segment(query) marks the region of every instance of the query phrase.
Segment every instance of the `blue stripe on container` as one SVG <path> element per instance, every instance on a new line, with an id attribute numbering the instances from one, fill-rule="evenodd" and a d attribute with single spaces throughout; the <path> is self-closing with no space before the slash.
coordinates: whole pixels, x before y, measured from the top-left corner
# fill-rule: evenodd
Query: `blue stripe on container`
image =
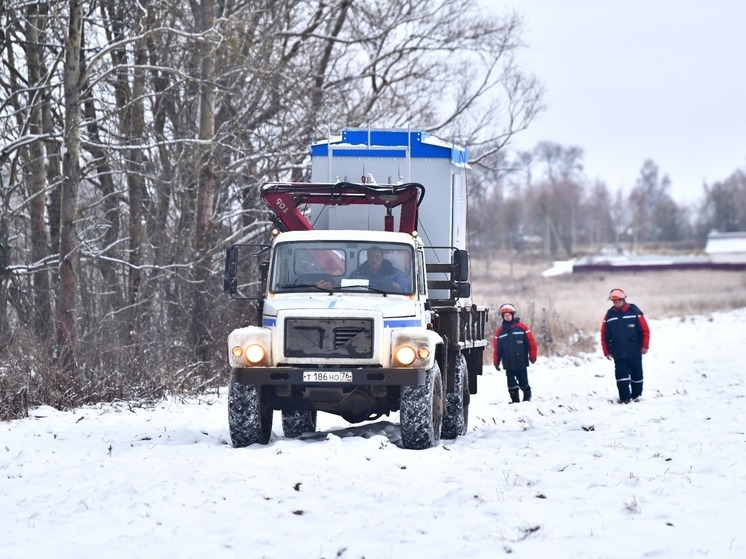
<path id="1" fill-rule="evenodd" d="M 424 132 L 399 130 L 355 130 L 343 130 L 341 142 L 331 144 L 335 157 L 405 157 L 407 146 L 411 149 L 410 154 L 412 158 L 433 158 L 450 159 L 455 165 L 465 165 L 468 161 L 468 150 L 452 143 L 448 145 L 435 145 L 422 141 L 428 138 L 438 139 Z M 327 157 L 329 153 L 329 142 L 321 142 L 311 146 L 312 157 Z M 398 148 L 400 149 L 375 149 L 382 147 Z M 411 134 L 409 143 L 407 139 L 407 133 Z"/>

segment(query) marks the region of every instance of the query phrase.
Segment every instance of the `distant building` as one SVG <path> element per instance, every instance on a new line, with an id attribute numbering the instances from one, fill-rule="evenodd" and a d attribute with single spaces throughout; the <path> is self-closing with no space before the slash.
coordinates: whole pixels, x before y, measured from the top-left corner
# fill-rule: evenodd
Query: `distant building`
<path id="1" fill-rule="evenodd" d="M 708 236 L 705 248 L 705 252 L 710 258 L 712 263 L 746 263 L 746 232 L 741 232 L 721 233 L 713 230 Z"/>
<path id="2" fill-rule="evenodd" d="M 692 270 L 728 270 L 737 271 L 746 270 L 746 232 L 721 233 L 714 231 L 709 234 L 705 250 L 706 256 L 683 256 L 651 255 L 629 256 L 622 254 L 614 255 L 614 251 L 604 250 L 601 254 L 589 256 L 576 260 L 572 267 L 572 273 L 595 272 L 638 271 Z"/>

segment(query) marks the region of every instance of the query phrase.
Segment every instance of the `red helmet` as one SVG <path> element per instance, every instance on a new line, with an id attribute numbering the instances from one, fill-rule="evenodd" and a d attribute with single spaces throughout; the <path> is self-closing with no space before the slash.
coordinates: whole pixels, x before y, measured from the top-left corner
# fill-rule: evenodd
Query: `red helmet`
<path id="1" fill-rule="evenodd" d="M 612 289 L 609 296 L 609 300 L 613 301 L 620 300 L 625 300 L 626 298 L 626 294 L 622 289 L 616 288 Z"/>
<path id="2" fill-rule="evenodd" d="M 516 311 L 515 307 L 511 304 L 503 304 L 500 308 L 499 310 L 499 314 L 502 315 L 506 313 L 511 313 L 515 315 Z"/>

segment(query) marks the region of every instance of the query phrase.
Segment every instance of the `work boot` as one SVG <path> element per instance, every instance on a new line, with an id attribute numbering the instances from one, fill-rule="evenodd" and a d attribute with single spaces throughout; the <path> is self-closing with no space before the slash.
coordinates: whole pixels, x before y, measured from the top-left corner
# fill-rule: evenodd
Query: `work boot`
<path id="1" fill-rule="evenodd" d="M 511 398 L 511 403 L 520 403 L 519 390 L 520 389 L 516 388 L 514 389 L 509 389 L 509 393 Z"/>
<path id="2" fill-rule="evenodd" d="M 532 400 L 531 399 L 532 394 L 530 386 L 525 387 L 527 388 L 522 389 L 523 391 L 523 400 L 524 402 Z"/>

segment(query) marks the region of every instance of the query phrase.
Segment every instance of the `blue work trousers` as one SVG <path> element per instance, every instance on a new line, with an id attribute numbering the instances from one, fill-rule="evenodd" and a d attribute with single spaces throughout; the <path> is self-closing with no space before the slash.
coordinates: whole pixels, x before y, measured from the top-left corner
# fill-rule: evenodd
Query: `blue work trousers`
<path id="1" fill-rule="evenodd" d="M 620 400 L 625 401 L 639 397 L 642 393 L 643 387 L 643 378 L 642 355 L 624 358 L 614 358 L 616 381 Z"/>
<path id="2" fill-rule="evenodd" d="M 521 368 L 506 370 L 507 386 L 509 390 L 520 388 L 525 389 L 529 387 L 528 375 L 526 366 Z"/>

